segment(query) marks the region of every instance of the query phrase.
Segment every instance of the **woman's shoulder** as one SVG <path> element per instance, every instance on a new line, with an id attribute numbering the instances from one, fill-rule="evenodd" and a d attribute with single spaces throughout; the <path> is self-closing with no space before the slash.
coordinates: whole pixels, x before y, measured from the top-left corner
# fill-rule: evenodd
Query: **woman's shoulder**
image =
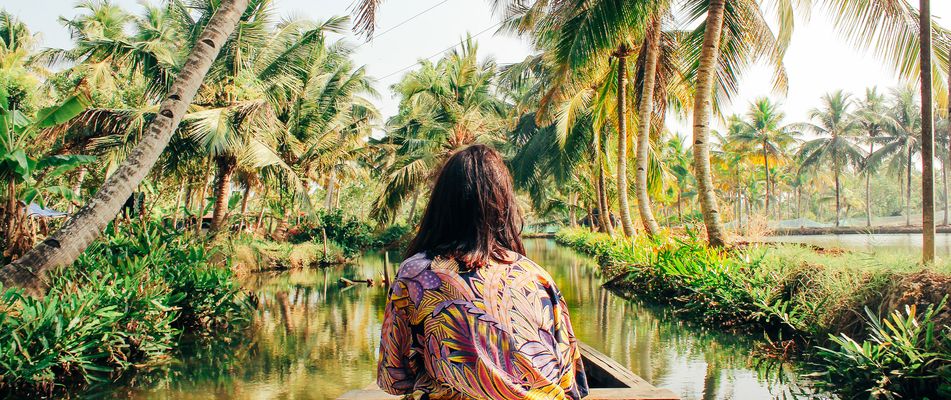
<path id="1" fill-rule="evenodd" d="M 424 252 L 420 252 L 411 256 L 400 263 L 397 272 L 397 278 L 404 278 L 416 276 L 423 271 L 429 269 L 432 263 L 432 259 Z"/>

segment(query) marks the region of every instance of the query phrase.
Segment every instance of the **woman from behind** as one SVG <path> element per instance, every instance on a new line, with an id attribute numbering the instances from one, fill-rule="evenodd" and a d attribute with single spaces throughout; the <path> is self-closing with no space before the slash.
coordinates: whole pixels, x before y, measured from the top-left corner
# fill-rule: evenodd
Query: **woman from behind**
<path id="1" fill-rule="evenodd" d="M 455 153 L 440 171 L 416 236 L 407 250 L 407 258 L 400 266 L 385 308 L 378 374 L 378 385 L 389 393 L 419 399 L 479 399 L 494 400 L 537 399 L 581 399 L 588 391 L 577 342 L 574 336 L 565 302 L 549 274 L 525 256 L 520 236 L 522 221 L 515 198 L 512 180 L 500 155 L 485 145 L 473 145 Z"/>

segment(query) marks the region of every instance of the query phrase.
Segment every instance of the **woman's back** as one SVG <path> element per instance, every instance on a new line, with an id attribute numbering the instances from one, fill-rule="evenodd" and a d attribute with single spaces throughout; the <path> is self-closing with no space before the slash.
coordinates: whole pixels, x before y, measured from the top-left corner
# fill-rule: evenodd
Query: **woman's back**
<path id="1" fill-rule="evenodd" d="M 479 399 L 581 399 L 587 391 L 580 354 L 570 323 L 566 306 L 549 274 L 529 259 L 515 253 L 509 253 L 504 261 L 494 261 L 483 267 L 472 269 L 459 268 L 461 264 L 452 258 L 436 257 L 430 260 L 421 252 L 404 261 L 393 284 L 384 319 L 378 382 L 382 389 L 395 394 L 414 394 L 434 399 L 474 398 Z"/>

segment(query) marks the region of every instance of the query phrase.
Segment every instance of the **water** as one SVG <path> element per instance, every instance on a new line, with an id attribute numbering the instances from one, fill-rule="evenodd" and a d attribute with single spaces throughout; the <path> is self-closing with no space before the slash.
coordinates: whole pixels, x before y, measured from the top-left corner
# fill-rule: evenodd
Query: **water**
<path id="1" fill-rule="evenodd" d="M 870 252 L 887 252 L 894 251 L 918 254 L 922 248 L 922 236 L 919 232 L 915 234 L 854 234 L 802 235 L 791 235 L 766 237 L 764 241 L 801 243 L 829 248 L 836 247 L 851 250 Z M 938 233 L 935 238 L 936 256 L 944 258 L 951 258 L 951 234 L 945 233 Z"/>
<path id="2" fill-rule="evenodd" d="M 150 399 L 333 399 L 348 390 L 366 387 L 375 379 L 376 358 L 385 293 L 385 288 L 361 285 L 343 288 L 337 283 L 340 277 L 355 278 L 376 277 L 382 272 L 383 262 L 380 255 L 368 255 L 356 265 L 330 269 L 256 275 L 247 284 L 257 293 L 259 306 L 249 333 L 234 343 L 185 349 L 174 361 L 137 375 L 121 386 L 107 389 L 95 397 Z M 526 242 L 528 255 L 550 271 L 568 301 L 575 332 L 581 340 L 604 352 L 656 386 L 668 388 L 681 395 L 683 399 L 761 399 L 790 398 L 790 385 L 777 382 L 777 376 L 788 377 L 796 375 L 785 368 L 757 367 L 750 355 L 754 343 L 750 338 L 712 332 L 682 322 L 664 311 L 620 298 L 600 288 L 601 279 L 596 264 L 590 259 L 545 239 Z"/>

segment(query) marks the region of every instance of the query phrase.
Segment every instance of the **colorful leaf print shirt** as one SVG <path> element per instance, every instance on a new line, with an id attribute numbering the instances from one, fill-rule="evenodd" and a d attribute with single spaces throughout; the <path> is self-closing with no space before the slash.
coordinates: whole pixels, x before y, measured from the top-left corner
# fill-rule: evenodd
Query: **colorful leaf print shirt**
<path id="1" fill-rule="evenodd" d="M 572 330 L 566 305 L 549 274 L 523 255 L 508 264 L 494 262 L 483 268 L 463 271 L 455 260 L 441 258 L 429 259 L 423 254 L 418 254 L 401 263 L 387 303 L 383 323 L 378 378 L 378 385 L 388 393 L 419 399 L 480 399 L 492 400 L 525 399 L 579 399 L 587 394 L 588 389 L 577 343 Z"/>

